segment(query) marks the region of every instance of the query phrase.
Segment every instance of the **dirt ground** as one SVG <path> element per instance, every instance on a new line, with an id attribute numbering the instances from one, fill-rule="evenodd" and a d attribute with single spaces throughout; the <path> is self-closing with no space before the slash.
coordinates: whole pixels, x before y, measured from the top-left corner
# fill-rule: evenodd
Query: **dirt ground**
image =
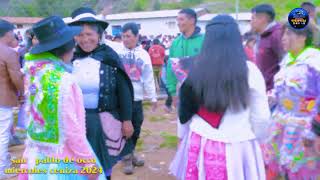
<path id="1" fill-rule="evenodd" d="M 141 135 L 141 139 L 138 143 L 137 148 L 137 154 L 143 158 L 144 158 L 146 162 L 144 167 L 136 168 L 134 175 L 124 175 L 121 170 L 122 170 L 122 164 L 120 163 L 114 167 L 112 178 L 114 180 L 174 180 L 175 178 L 169 174 L 168 169 L 170 163 L 174 156 L 176 149 L 177 144 L 176 129 L 176 115 L 172 113 L 170 114 L 165 112 L 163 108 L 163 103 L 164 102 L 160 101 L 157 108 L 156 112 L 152 112 L 151 108 L 149 103 L 144 103 L 145 117 Z M 10 148 L 10 152 L 17 158 L 21 158 L 25 146 L 15 146 Z M 9 179 L 11 180 L 15 180 L 18 178 L 16 177 Z"/>

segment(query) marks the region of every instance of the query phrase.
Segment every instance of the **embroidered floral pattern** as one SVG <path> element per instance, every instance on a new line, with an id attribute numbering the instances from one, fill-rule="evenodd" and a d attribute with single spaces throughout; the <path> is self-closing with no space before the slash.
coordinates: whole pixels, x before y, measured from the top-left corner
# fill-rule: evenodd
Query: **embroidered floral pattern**
<path id="1" fill-rule="evenodd" d="M 316 98 L 300 98 L 300 105 L 299 110 L 302 112 L 306 113 L 310 112 L 314 109 L 316 104 L 315 99 Z"/>
<path id="2" fill-rule="evenodd" d="M 39 61 L 31 61 L 26 63 L 27 68 L 29 73 L 26 74 L 27 82 L 30 84 L 27 84 L 27 93 L 29 96 L 28 102 L 29 106 L 29 122 L 28 133 L 32 140 L 37 142 L 41 142 L 59 144 L 59 132 L 58 107 L 59 89 L 62 75 L 65 71 L 62 67 L 49 61 Z"/>
<path id="3" fill-rule="evenodd" d="M 204 146 L 203 154 L 204 158 L 204 168 L 206 180 L 227 180 L 226 157 L 226 148 L 224 142 L 219 142 L 207 140 Z M 200 153 L 201 145 L 201 136 L 195 133 L 191 134 L 189 149 L 188 154 L 188 160 L 185 180 L 199 180 L 199 169 L 198 169 Z"/>
<path id="4" fill-rule="evenodd" d="M 275 90 L 276 100 L 278 103 L 272 114 L 272 123 L 269 130 L 270 132 L 270 136 L 262 146 L 264 154 L 265 161 L 270 171 L 277 172 L 279 175 L 288 174 L 289 178 L 294 177 L 293 179 L 315 179 L 320 178 L 319 172 L 320 166 L 320 160 L 319 155 L 315 152 L 315 148 L 312 143 L 312 139 L 311 124 L 312 119 L 315 117 L 317 112 L 316 108 L 318 105 L 320 88 L 315 84 L 318 84 L 320 76 L 320 62 L 318 58 L 320 51 L 315 49 L 309 48 L 296 58 L 295 62 L 282 67 L 280 71 L 275 77 L 274 92 Z M 291 62 L 290 56 L 285 56 L 288 58 L 283 60 L 285 62 Z"/>
<path id="5" fill-rule="evenodd" d="M 284 99 L 283 101 L 282 99 L 282 103 L 285 108 L 289 110 L 292 110 L 294 106 L 294 105 L 293 101 L 292 101 L 288 99 Z"/>
<path id="6" fill-rule="evenodd" d="M 189 69 L 190 67 L 183 68 L 183 65 L 181 63 L 181 59 L 175 58 L 171 58 L 172 65 L 172 69 L 179 83 L 182 83 L 186 78 L 189 72 Z"/>
<path id="7" fill-rule="evenodd" d="M 206 180 L 227 180 L 226 158 L 226 148 L 224 143 L 215 141 L 207 140 L 206 144 L 204 148 L 204 157 L 205 161 L 204 164 L 205 166 Z"/>
<path id="8" fill-rule="evenodd" d="M 190 140 L 191 142 L 189 147 L 188 156 L 188 160 L 187 164 L 186 175 L 185 180 L 198 180 L 198 159 L 200 151 L 201 145 L 201 136 L 195 133 L 192 133 Z"/>

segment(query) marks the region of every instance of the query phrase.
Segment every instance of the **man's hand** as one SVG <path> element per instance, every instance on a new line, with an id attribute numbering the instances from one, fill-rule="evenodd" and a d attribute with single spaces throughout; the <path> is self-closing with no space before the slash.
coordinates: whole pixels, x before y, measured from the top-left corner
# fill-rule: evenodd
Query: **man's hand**
<path id="1" fill-rule="evenodd" d="M 134 129 L 131 121 L 124 121 L 122 124 L 122 131 L 123 135 L 127 138 L 125 139 L 128 139 L 133 135 Z"/>
<path id="2" fill-rule="evenodd" d="M 157 108 L 158 107 L 157 102 L 152 102 L 152 112 L 155 112 Z"/>
<path id="3" fill-rule="evenodd" d="M 174 96 L 172 97 L 173 101 L 173 105 L 176 109 L 178 105 L 178 96 Z"/>

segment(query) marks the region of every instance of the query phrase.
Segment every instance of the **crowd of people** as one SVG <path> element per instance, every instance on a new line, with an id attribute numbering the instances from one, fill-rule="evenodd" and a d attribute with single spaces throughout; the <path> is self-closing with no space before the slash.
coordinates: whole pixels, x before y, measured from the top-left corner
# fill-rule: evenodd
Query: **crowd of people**
<path id="1" fill-rule="evenodd" d="M 177 112 L 177 134 L 179 141 L 177 152 L 168 170 L 178 179 L 191 180 L 275 180 L 281 178 L 292 180 L 315 180 L 320 178 L 320 71 L 319 28 L 316 22 L 316 8 L 310 1 L 300 4 L 310 15 L 310 23 L 304 29 L 296 29 L 289 24 L 276 22 L 276 13 L 270 4 L 260 4 L 252 8 L 252 31 L 242 35 L 235 19 L 228 15 L 217 15 L 206 26 L 204 35 L 197 25 L 197 13 L 191 9 L 182 9 L 177 16 L 177 20 L 180 33 L 177 37 L 170 36 L 144 37 L 139 34 L 139 26 L 133 22 L 126 23 L 122 28 L 122 33 L 112 38 L 104 34 L 109 23 L 98 18 L 92 9 L 83 7 L 77 9 L 71 14 L 72 20 L 68 25 L 59 17 L 51 16 L 43 19 L 26 32 L 27 44 L 21 51 L 17 49 L 20 34 L 14 35 L 14 25 L 4 20 L 0 21 L 0 179 L 12 177 L 4 171 L 11 167 L 11 157 L 8 150 L 10 138 L 14 137 L 13 124 L 13 107 L 20 107 L 18 122 L 27 132 L 23 157 L 27 162 L 21 165 L 18 179 L 111 179 L 113 167 L 121 161 L 123 165 L 123 173 L 129 175 L 134 173 L 134 167 L 144 166 L 145 162 L 135 152 L 144 119 L 143 101 L 150 101 L 154 112 L 158 107 L 158 94 L 162 89 L 167 95 L 165 109 L 169 112 Z M 52 173 L 53 169 L 68 169 L 74 173 Z M 56 162 L 42 163 L 35 163 L 37 160 L 55 158 Z M 85 163 L 74 161 L 64 163 L 66 159 L 83 159 Z M 99 173 L 80 172 L 84 167 Z M 31 169 L 38 169 L 42 173 L 27 173 Z"/>

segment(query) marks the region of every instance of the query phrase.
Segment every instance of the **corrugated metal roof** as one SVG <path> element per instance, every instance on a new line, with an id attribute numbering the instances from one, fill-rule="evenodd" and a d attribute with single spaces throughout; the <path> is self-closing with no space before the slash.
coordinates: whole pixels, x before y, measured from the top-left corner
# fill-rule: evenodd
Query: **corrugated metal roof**
<path id="1" fill-rule="evenodd" d="M 241 12 L 243 13 L 238 13 L 238 20 L 247 21 L 251 20 L 251 12 Z M 206 14 L 198 18 L 198 21 L 209 21 L 216 16 L 220 14 Z M 236 13 L 230 13 L 232 14 L 228 14 L 231 16 L 236 19 Z"/>
<path id="2" fill-rule="evenodd" d="M 156 18 L 175 17 L 177 16 L 180 10 L 180 9 L 176 10 L 168 10 L 154 11 L 136 12 L 122 13 L 116 14 L 112 14 L 105 16 L 105 19 L 108 20 L 115 20 L 134 19 L 141 19 Z M 197 12 L 204 10 L 206 10 L 202 8 L 196 8 L 198 9 L 193 9 Z"/>
<path id="3" fill-rule="evenodd" d="M 8 21 L 13 24 L 34 24 L 38 22 L 44 18 L 36 17 L 0 17 L 0 19 L 2 19 Z"/>

